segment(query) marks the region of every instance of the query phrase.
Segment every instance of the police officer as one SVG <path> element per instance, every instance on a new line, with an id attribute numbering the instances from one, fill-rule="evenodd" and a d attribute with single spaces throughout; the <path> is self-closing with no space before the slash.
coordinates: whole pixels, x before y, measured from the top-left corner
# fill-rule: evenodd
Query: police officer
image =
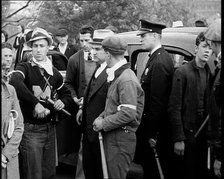
<path id="1" fill-rule="evenodd" d="M 152 23 L 145 20 L 140 20 L 141 26 L 138 34 L 141 38 L 142 48 L 149 51 L 149 58 L 141 77 L 141 84 L 143 89 L 145 93 L 145 103 L 142 121 L 137 131 L 137 141 L 135 161 L 136 163 L 140 163 L 143 167 L 144 173 L 144 178 L 152 178 L 154 179 L 159 178 L 159 174 L 153 151 L 157 139 L 156 147 L 160 158 L 160 162 L 165 173 L 163 174 L 168 178 L 169 174 L 168 172 L 172 173 L 169 162 L 171 161 L 172 148 L 171 131 L 168 117 L 167 112 L 167 106 L 168 100 L 170 93 L 173 73 L 174 71 L 174 66 L 171 58 L 166 50 L 162 47 L 161 42 L 162 30 L 167 26 L 160 24 Z"/>

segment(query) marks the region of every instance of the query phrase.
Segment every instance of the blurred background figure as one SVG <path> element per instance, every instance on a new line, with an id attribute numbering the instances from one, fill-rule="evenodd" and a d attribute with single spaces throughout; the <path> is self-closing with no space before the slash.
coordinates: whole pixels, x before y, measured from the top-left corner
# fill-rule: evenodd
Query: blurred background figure
<path id="1" fill-rule="evenodd" d="M 54 50 L 58 51 L 65 55 L 68 59 L 74 54 L 77 52 L 77 49 L 72 45 L 68 43 L 68 33 L 66 29 L 62 28 L 60 28 L 56 33 L 56 38 L 58 41 L 58 43 L 55 49 L 54 47 Z"/>
<path id="2" fill-rule="evenodd" d="M 4 79 L 7 83 L 8 81 L 9 76 L 8 75 L 11 70 L 12 70 L 13 54 L 13 49 L 12 45 L 6 42 L 2 43 L 2 79 Z"/>
<path id="3" fill-rule="evenodd" d="M 19 179 L 19 169 L 18 154 L 18 150 L 24 129 L 23 118 L 16 93 L 14 87 L 8 84 L 8 80 L 7 75 L 12 63 L 13 53 L 11 44 L 7 43 L 2 43 L 2 69 L 1 98 L 2 102 L 1 113 L 1 169 L 1 179 Z"/>
<path id="4" fill-rule="evenodd" d="M 24 35 L 25 30 L 25 26 L 21 24 L 20 23 L 17 27 L 18 33 L 18 35 L 17 35 L 13 44 L 13 48 L 14 47 L 16 51 L 16 55 L 15 66 L 16 67 L 19 62 L 20 62 L 22 58 L 21 55 L 23 47 L 23 45 L 25 41 L 25 33 Z"/>
<path id="5" fill-rule="evenodd" d="M 2 32 L 2 43 L 7 42 L 8 38 L 8 33 L 4 30 L 0 31 Z"/>

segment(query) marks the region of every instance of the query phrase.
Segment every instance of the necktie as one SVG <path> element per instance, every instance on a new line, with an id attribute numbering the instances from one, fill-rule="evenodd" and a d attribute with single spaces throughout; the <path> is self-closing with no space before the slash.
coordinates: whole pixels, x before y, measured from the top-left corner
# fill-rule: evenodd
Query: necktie
<path id="1" fill-rule="evenodd" d="M 92 60 L 92 57 L 90 51 L 88 54 L 88 58 L 86 59 L 91 60 Z"/>

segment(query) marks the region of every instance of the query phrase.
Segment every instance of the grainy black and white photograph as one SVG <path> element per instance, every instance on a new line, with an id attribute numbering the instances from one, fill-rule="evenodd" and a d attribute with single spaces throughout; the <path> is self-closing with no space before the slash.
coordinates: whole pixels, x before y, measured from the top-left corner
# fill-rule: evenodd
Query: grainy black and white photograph
<path id="1" fill-rule="evenodd" d="M 1 32 L 2 42 L 1 77 L 1 179 L 200 179 L 221 179 L 224 175 L 222 164 L 223 160 L 223 134 L 221 130 L 224 126 L 223 116 L 224 112 L 223 81 L 224 72 L 221 55 L 222 48 L 221 27 L 222 19 L 221 0 L 55 0 L 1 0 L 2 7 Z"/>

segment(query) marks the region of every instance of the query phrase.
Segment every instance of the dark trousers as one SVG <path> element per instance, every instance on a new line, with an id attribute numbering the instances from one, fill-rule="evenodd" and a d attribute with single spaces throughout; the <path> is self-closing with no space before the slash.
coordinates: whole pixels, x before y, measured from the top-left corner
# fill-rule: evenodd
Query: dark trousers
<path id="1" fill-rule="evenodd" d="M 20 173 L 22 174 L 21 178 L 26 179 L 47 179 L 52 178 L 55 176 L 56 172 L 56 164 L 55 141 L 55 130 L 54 126 L 50 123 L 38 125 L 34 124 L 25 123 L 24 126 L 24 131 L 22 139 L 20 146 L 20 150 L 21 164 L 22 164 Z"/>
<path id="2" fill-rule="evenodd" d="M 98 137 L 98 133 L 93 131 L 92 135 L 91 133 L 90 139 L 84 132 L 83 137 L 83 166 L 85 177 L 87 179 L 102 179 L 103 177 L 102 167 L 101 160 L 100 146 Z"/>
<path id="3" fill-rule="evenodd" d="M 137 142 L 135 156 L 134 162 L 138 164 L 142 165 L 144 174 L 144 179 L 160 179 L 158 169 L 155 158 L 155 156 L 152 149 L 149 144 L 148 140 L 145 139 L 140 137 L 138 139 L 137 137 Z"/>

